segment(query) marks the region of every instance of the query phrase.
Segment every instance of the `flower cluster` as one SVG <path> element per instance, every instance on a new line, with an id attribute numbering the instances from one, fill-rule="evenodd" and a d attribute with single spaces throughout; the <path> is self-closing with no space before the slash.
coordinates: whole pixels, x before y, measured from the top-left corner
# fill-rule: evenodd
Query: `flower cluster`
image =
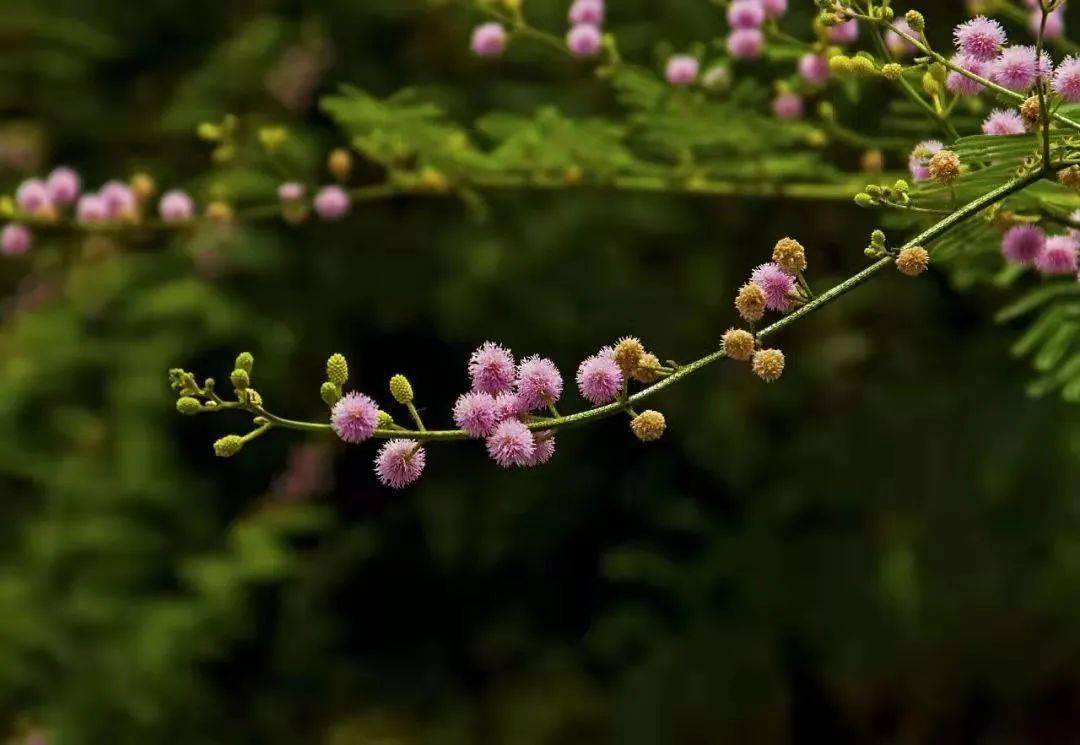
<path id="1" fill-rule="evenodd" d="M 1001 250 L 1006 261 L 1017 266 L 1033 268 L 1043 276 L 1055 276 L 1076 274 L 1080 268 L 1080 232 L 1071 229 L 1065 233 L 1050 236 L 1039 226 L 1025 223 L 1013 226 L 1006 231 L 1002 239 Z M 1072 218 L 1080 223 L 1080 214 L 1076 214 Z"/>
<path id="2" fill-rule="evenodd" d="M 727 17 L 731 30 L 726 42 L 728 52 L 732 58 L 740 60 L 756 59 L 762 56 L 766 42 L 763 27 L 767 20 L 780 18 L 787 13 L 788 0 L 734 0 L 728 7 Z"/>

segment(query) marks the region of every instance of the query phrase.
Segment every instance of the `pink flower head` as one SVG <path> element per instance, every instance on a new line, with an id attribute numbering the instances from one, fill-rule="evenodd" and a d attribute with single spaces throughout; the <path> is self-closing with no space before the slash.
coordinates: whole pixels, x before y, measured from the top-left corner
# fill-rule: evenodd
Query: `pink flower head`
<path id="1" fill-rule="evenodd" d="M 1060 235 L 1047 238 L 1044 248 L 1035 259 L 1035 269 L 1045 275 L 1061 275 L 1078 273 L 1078 243 L 1068 235 Z"/>
<path id="2" fill-rule="evenodd" d="M 1008 89 L 1021 92 L 1029 90 L 1040 77 L 1045 78 L 1051 74 L 1053 67 L 1049 55 L 1044 51 L 1037 62 L 1035 46 L 1013 46 L 1003 50 L 1001 54 L 992 64 L 990 70 L 993 81 Z"/>
<path id="3" fill-rule="evenodd" d="M 798 64 L 798 70 L 801 77 L 809 83 L 815 85 L 822 85 L 829 79 L 830 71 L 828 60 L 824 55 L 809 53 L 801 57 Z"/>
<path id="4" fill-rule="evenodd" d="M 790 92 L 784 92 L 777 95 L 774 100 L 772 106 L 774 114 L 778 119 L 785 120 L 794 120 L 802 118 L 804 111 L 803 98 L 797 94 Z"/>
<path id="5" fill-rule="evenodd" d="M 351 392 L 342 397 L 333 407 L 331 413 L 331 425 L 333 430 L 341 440 L 353 444 L 358 444 L 370 438 L 376 430 L 379 417 L 379 411 L 377 406 L 371 398 L 361 393 Z"/>
<path id="6" fill-rule="evenodd" d="M 513 392 L 504 392 L 495 396 L 495 412 L 497 422 L 501 422 L 507 419 L 513 419 L 518 418 L 527 413 L 528 409 L 519 395 Z"/>
<path id="7" fill-rule="evenodd" d="M 314 198 L 314 207 L 316 212 L 322 219 L 330 221 L 341 219 L 349 212 L 351 205 L 351 200 L 348 194 L 342 187 L 335 185 L 329 185 L 321 188 Z"/>
<path id="8" fill-rule="evenodd" d="M 697 59 L 688 55 L 675 55 L 668 59 L 665 70 L 665 76 L 668 83 L 674 86 L 687 86 L 695 82 L 699 72 L 699 63 Z"/>
<path id="9" fill-rule="evenodd" d="M 8 223 L 0 232 L 0 252 L 7 256 L 14 256 L 23 254 L 31 248 L 33 238 L 31 231 L 25 226 L 17 223 Z"/>
<path id="10" fill-rule="evenodd" d="M 163 195 L 159 204 L 159 212 L 163 221 L 167 223 L 181 223 L 190 221 L 194 214 L 194 204 L 190 196 L 181 190 L 171 190 Z"/>
<path id="11" fill-rule="evenodd" d="M 1022 116 L 1015 110 L 994 109 L 982 124 L 982 130 L 985 134 L 997 136 L 1018 135 L 1024 134 L 1026 130 Z"/>
<path id="12" fill-rule="evenodd" d="M 1069 56 L 1058 66 L 1053 78 L 1053 89 L 1066 101 L 1070 103 L 1080 102 L 1080 58 Z"/>
<path id="13" fill-rule="evenodd" d="M 1031 266 L 1042 252 L 1047 241 L 1044 231 L 1037 226 L 1024 224 L 1012 227 L 1004 234 L 1001 249 L 1003 255 L 1008 262 L 1023 266 Z"/>
<path id="14" fill-rule="evenodd" d="M 580 393 L 586 399 L 596 406 L 608 403 L 616 399 L 622 390 L 624 383 L 622 371 L 611 355 L 602 352 L 586 359 L 579 366 L 576 378 Z"/>
<path id="15" fill-rule="evenodd" d="M 909 170 L 914 181 L 918 182 L 930 179 L 928 165 L 929 161 L 932 156 L 943 149 L 944 145 L 940 142 L 935 140 L 929 140 L 918 144 L 913 150 L 909 160 Z"/>
<path id="16" fill-rule="evenodd" d="M 828 29 L 828 40 L 833 43 L 840 44 L 854 43 L 858 39 L 859 33 L 858 21 L 855 18 L 848 21 Z"/>
<path id="17" fill-rule="evenodd" d="M 487 438 L 486 444 L 489 455 L 498 465 L 504 468 L 529 465 L 535 455 L 535 444 L 533 435 L 526 425 L 516 419 L 509 419 L 499 424 L 491 435 Z"/>
<path id="18" fill-rule="evenodd" d="M 773 19 L 782 17 L 787 12 L 788 6 L 788 0 L 761 0 L 763 6 L 768 17 Z"/>
<path id="19" fill-rule="evenodd" d="M 284 182 L 278 188 L 278 196 L 281 201 L 287 203 L 297 202 L 303 199 L 307 190 L 304 185 L 298 182 Z"/>
<path id="20" fill-rule="evenodd" d="M 554 454 L 556 445 L 554 431 L 549 430 L 533 433 L 534 443 L 534 453 L 527 465 L 533 467 L 545 464 L 550 461 Z"/>
<path id="21" fill-rule="evenodd" d="M 751 60 L 761 58 L 764 46 L 764 35 L 760 29 L 736 29 L 728 36 L 726 45 L 729 53 L 734 59 L 745 60 Z"/>
<path id="22" fill-rule="evenodd" d="M 765 9 L 760 0 L 735 0 L 728 8 L 727 15 L 728 22 L 732 29 L 756 29 L 761 27 L 766 17 Z"/>
<path id="23" fill-rule="evenodd" d="M 567 46 L 572 55 L 578 58 L 592 58 L 600 52 L 602 45 L 602 34 L 597 26 L 585 23 L 580 23 L 571 27 L 567 34 L 566 39 Z"/>
<path id="24" fill-rule="evenodd" d="M 454 406 L 453 413 L 454 420 L 458 427 L 474 437 L 488 437 L 501 419 L 498 415 L 495 398 L 486 392 L 472 391 L 459 396 Z"/>
<path id="25" fill-rule="evenodd" d="M 785 312 L 789 310 L 791 305 L 790 295 L 794 292 L 796 285 L 795 277 L 785 271 L 773 261 L 759 266 L 752 272 L 751 282 L 761 288 L 765 295 L 767 308 L 779 312 Z"/>
<path id="26" fill-rule="evenodd" d="M 977 95 L 985 89 L 983 85 L 956 71 L 950 71 L 946 78 L 946 86 L 950 92 L 960 95 Z M 986 77 L 990 67 L 989 63 L 959 54 L 952 57 L 952 62 L 958 66 L 981 77 Z"/>
<path id="27" fill-rule="evenodd" d="M 918 50 L 912 43 L 895 31 L 890 29 L 886 34 L 885 39 L 888 48 L 895 56 L 911 56 Z M 907 22 L 905 19 L 901 18 L 894 22 L 894 26 L 908 36 L 917 39 L 919 35 Z"/>
<path id="28" fill-rule="evenodd" d="M 107 208 L 104 200 L 98 194 L 85 194 L 78 199 L 76 210 L 77 220 L 81 223 L 87 224 L 104 221 L 109 217 Z"/>
<path id="29" fill-rule="evenodd" d="M 29 214 L 36 214 L 52 205 L 51 203 L 45 183 L 38 179 L 28 179 L 20 184 L 16 191 L 15 199 L 20 210 Z"/>
<path id="30" fill-rule="evenodd" d="M 1065 29 L 1065 9 L 1062 7 L 1050 13 L 1047 17 L 1044 32 L 1044 38 L 1054 40 L 1059 39 L 1064 35 Z M 1037 35 L 1042 27 L 1042 16 L 1041 12 L 1036 12 L 1031 14 L 1029 25 L 1032 34 Z"/>
<path id="31" fill-rule="evenodd" d="M 395 439 L 387 441 L 378 451 L 375 461 L 375 472 L 380 482 L 389 488 L 400 489 L 413 483 L 420 477 L 426 464 L 426 451 L 416 440 L 402 439 Z"/>
<path id="32" fill-rule="evenodd" d="M 115 219 L 132 216 L 136 211 L 137 202 L 134 192 L 127 184 L 116 180 L 112 180 L 105 183 L 99 191 L 99 195 L 104 202 L 108 218 Z"/>
<path id="33" fill-rule="evenodd" d="M 488 22 L 478 26 L 473 30 L 471 38 L 471 49 L 474 54 L 481 57 L 498 57 L 504 53 L 507 43 L 507 35 L 503 26 L 496 22 Z"/>
<path id="34" fill-rule="evenodd" d="M 71 204 L 76 200 L 81 190 L 81 180 L 77 172 L 67 167 L 58 167 L 50 173 L 46 182 L 46 187 L 49 198 L 53 203 L 62 205 Z"/>
<path id="35" fill-rule="evenodd" d="M 512 354 L 504 347 L 490 341 L 485 343 L 472 353 L 468 365 L 468 370 L 473 390 L 495 395 L 510 391 L 516 376 L 516 365 Z"/>
<path id="36" fill-rule="evenodd" d="M 598 27 L 604 23 L 605 15 L 605 7 L 604 0 L 575 0 L 572 4 L 569 10 L 568 17 L 569 22 L 573 25 L 582 24 L 590 24 Z"/>
<path id="37" fill-rule="evenodd" d="M 546 407 L 557 401 L 561 396 L 563 388 L 563 379 L 555 364 L 549 359 L 534 356 L 524 359 L 519 365 L 516 383 L 516 389 L 523 406 L 528 410 L 534 410 Z"/>
<path id="38" fill-rule="evenodd" d="M 1006 34 L 1003 28 L 998 22 L 980 15 L 957 26 L 954 31 L 954 41 L 959 52 L 970 58 L 982 61 L 989 61 L 995 58 L 1006 41 Z"/>

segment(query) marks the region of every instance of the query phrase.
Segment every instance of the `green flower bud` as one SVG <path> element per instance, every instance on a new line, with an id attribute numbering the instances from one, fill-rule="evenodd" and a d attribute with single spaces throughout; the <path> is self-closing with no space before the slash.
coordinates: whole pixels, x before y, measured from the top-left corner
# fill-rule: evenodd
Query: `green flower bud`
<path id="1" fill-rule="evenodd" d="M 329 406 L 334 406 L 340 399 L 342 395 L 340 387 L 333 382 L 327 381 L 322 384 L 320 391 L 320 396 L 325 403 Z"/>
<path id="2" fill-rule="evenodd" d="M 340 354 L 334 354 L 327 360 L 327 379 L 338 386 L 342 386 L 348 381 L 348 366 L 346 358 Z"/>
<path id="3" fill-rule="evenodd" d="M 391 426 L 394 422 L 394 421 L 391 415 L 384 411 L 380 410 L 378 413 L 378 419 L 377 428 L 382 429 Z"/>
<path id="4" fill-rule="evenodd" d="M 392 377 L 389 383 L 390 392 L 397 402 L 403 404 L 408 404 L 412 402 L 414 398 L 414 393 L 411 385 L 405 376 L 398 374 Z"/>
<path id="5" fill-rule="evenodd" d="M 941 85 L 933 73 L 928 71 L 922 78 L 922 86 L 925 92 L 931 96 L 938 96 L 942 94 L 943 90 Z"/>
<path id="6" fill-rule="evenodd" d="M 244 440 L 239 436 L 235 435 L 228 435 L 216 441 L 213 446 L 215 453 L 218 457 L 227 458 L 233 457 L 240 452 L 244 444 Z"/>
<path id="7" fill-rule="evenodd" d="M 873 75 L 877 73 L 877 68 L 872 58 L 860 54 L 852 59 L 853 71 L 858 74 L 867 75 Z"/>
<path id="8" fill-rule="evenodd" d="M 247 352 L 242 352 L 237 356 L 234 367 L 237 369 L 243 370 L 250 374 L 253 368 L 254 359 L 252 354 Z"/>
<path id="9" fill-rule="evenodd" d="M 868 194 L 864 192 L 856 195 L 854 199 L 856 205 L 865 208 L 873 207 L 875 203 L 873 198 Z"/>
<path id="10" fill-rule="evenodd" d="M 197 136 L 202 140 L 208 142 L 216 142 L 221 140 L 223 135 L 222 128 L 218 125 L 208 122 L 204 122 L 198 125 L 197 132 Z"/>
<path id="11" fill-rule="evenodd" d="M 263 405 L 263 398 L 259 392 L 252 388 L 245 391 L 248 403 L 253 406 L 260 407 Z"/>
<path id="12" fill-rule="evenodd" d="M 888 63 L 881 68 L 881 75 L 885 78 L 891 81 L 899 80 L 903 74 L 903 66 L 897 63 Z"/>
<path id="13" fill-rule="evenodd" d="M 886 236 L 882 230 L 877 229 L 872 232 L 871 237 L 871 244 L 879 247 L 884 246 L 886 241 Z"/>
<path id="14" fill-rule="evenodd" d="M 917 32 L 921 32 L 925 30 L 925 19 L 922 13 L 916 10 L 909 10 L 905 15 L 905 19 L 910 27 Z"/>
<path id="15" fill-rule="evenodd" d="M 195 398 L 185 396 L 178 399 L 176 403 L 176 410 L 182 415 L 189 416 L 197 414 L 203 409 L 202 404 Z"/>
<path id="16" fill-rule="evenodd" d="M 244 391 L 250 386 L 250 377 L 247 371 L 240 369 L 234 369 L 230 376 L 230 379 L 234 387 L 238 391 Z"/>

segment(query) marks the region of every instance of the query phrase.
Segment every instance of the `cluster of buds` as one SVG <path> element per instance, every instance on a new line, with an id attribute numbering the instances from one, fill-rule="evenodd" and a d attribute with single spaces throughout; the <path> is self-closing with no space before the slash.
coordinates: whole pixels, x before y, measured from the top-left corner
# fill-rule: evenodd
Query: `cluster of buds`
<path id="1" fill-rule="evenodd" d="M 402 427 L 369 396 L 358 391 L 346 391 L 350 370 L 345 356 L 335 353 L 326 362 L 326 379 L 319 394 L 330 409 L 329 424 L 291 422 L 271 415 L 263 407 L 263 398 L 252 386 L 253 357 L 245 352 L 237 357 L 230 379 L 234 397 L 225 400 L 216 392 L 213 378 L 200 384 L 192 373 L 178 369 L 170 371 L 170 384 L 178 396 L 176 409 L 185 416 L 236 409 L 253 415 L 254 429 L 244 435 L 232 434 L 215 441 L 214 450 L 219 457 L 233 457 L 249 442 L 276 426 L 333 431 L 341 441 L 355 445 L 376 438 L 388 439 L 375 458 L 375 472 L 382 484 L 401 489 L 420 477 L 426 463 L 425 439 L 483 439 L 490 458 L 503 468 L 539 466 L 549 461 L 555 452 L 555 431 L 564 421 L 556 407 L 563 394 L 564 381 L 558 368 L 551 360 L 534 355 L 517 361 L 509 349 L 489 341 L 472 353 L 467 368 L 471 389 L 457 398 L 451 412 L 459 430 L 430 432 L 416 407 L 413 385 L 403 374 L 393 375 L 388 386 L 392 399 L 407 410 L 415 428 Z M 678 371 L 678 365 L 670 361 L 664 364 L 635 337 L 626 337 L 580 362 L 575 379 L 580 393 L 593 407 L 611 407 L 608 413 L 627 412 L 632 434 L 644 443 L 659 440 L 666 430 L 666 418 L 656 410 L 635 411 L 630 402 L 633 384 L 650 385 Z"/>
<path id="2" fill-rule="evenodd" d="M 921 246 L 905 246 L 899 249 L 890 248 L 887 244 L 886 235 L 882 230 L 877 229 L 872 232 L 869 244 L 865 250 L 865 254 L 871 258 L 892 257 L 898 271 L 907 276 L 916 277 L 922 274 L 928 269 L 930 262 L 929 252 Z"/>
<path id="3" fill-rule="evenodd" d="M 898 179 L 891 187 L 872 184 L 868 185 L 863 192 L 858 193 L 853 200 L 860 207 L 869 208 L 878 206 L 897 207 L 907 207 L 910 202 L 910 186 L 904 179 Z"/>
<path id="4" fill-rule="evenodd" d="M 943 186 L 952 186 L 962 173 L 963 165 L 958 155 L 938 141 L 930 140 L 918 144 L 913 150 L 909 158 L 909 169 L 912 179 L 916 182 L 932 181 Z"/>

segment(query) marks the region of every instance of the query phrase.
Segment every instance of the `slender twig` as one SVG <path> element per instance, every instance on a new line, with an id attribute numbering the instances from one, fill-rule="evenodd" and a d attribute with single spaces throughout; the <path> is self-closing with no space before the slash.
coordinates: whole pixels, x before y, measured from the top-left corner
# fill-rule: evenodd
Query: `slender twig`
<path id="1" fill-rule="evenodd" d="M 666 377 L 634 394 L 606 405 L 559 417 L 538 419 L 527 424 L 531 430 L 555 430 L 587 423 L 612 416 L 651 398 L 662 391 L 724 357 L 723 350 L 717 350 L 677 369 Z M 1048 165 L 1027 176 L 1011 181 L 965 205 L 909 240 L 898 250 L 918 246 L 926 246 L 982 211 L 1046 177 L 1051 171 Z M 756 337 L 760 343 L 810 314 L 828 305 L 869 280 L 893 264 L 895 259 L 891 255 L 882 258 L 846 280 L 810 300 L 793 312 L 757 332 Z M 375 438 L 408 438 L 420 441 L 452 441 L 471 439 L 463 430 L 407 430 L 400 428 L 384 428 L 374 431 Z M 312 432 L 330 431 L 330 424 L 289 420 L 271 414 L 261 407 L 240 406 L 231 408 L 244 408 L 264 418 L 273 426 Z"/>

